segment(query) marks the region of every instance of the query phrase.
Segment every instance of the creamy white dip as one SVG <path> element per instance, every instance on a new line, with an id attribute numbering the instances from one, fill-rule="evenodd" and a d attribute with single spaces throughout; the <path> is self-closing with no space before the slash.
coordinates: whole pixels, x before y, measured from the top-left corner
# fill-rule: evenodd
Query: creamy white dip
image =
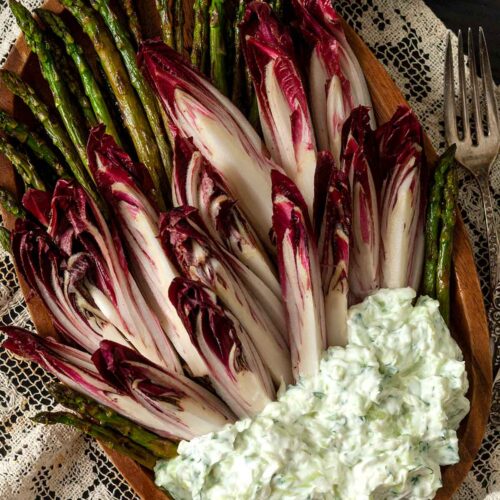
<path id="1" fill-rule="evenodd" d="M 413 307 L 415 292 L 410 289 L 380 291 L 350 309 L 348 317 L 349 342 L 346 348 L 330 348 L 325 354 L 318 374 L 287 389 L 257 417 L 240 421 L 221 430 L 180 444 L 178 457 L 169 461 L 160 460 L 155 468 L 156 484 L 166 489 L 175 499 L 339 499 L 432 498 L 441 484 L 440 466 L 459 461 L 456 429 L 470 407 L 465 395 L 468 384 L 462 355 L 438 311 L 438 302 L 422 296 Z"/>

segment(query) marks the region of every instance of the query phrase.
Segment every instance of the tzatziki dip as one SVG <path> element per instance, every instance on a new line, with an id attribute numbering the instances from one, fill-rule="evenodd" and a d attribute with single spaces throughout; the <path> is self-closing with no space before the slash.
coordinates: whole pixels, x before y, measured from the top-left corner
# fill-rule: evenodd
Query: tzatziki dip
<path id="1" fill-rule="evenodd" d="M 466 395 L 468 383 L 461 351 L 451 336 L 439 312 L 437 301 L 421 296 L 413 306 L 416 293 L 410 288 L 391 290 L 381 290 L 350 309 L 348 317 L 348 344 L 345 348 L 331 347 L 324 354 L 319 373 L 281 391 L 277 401 L 270 404 L 255 418 L 242 420 L 219 431 L 180 443 L 176 459 L 158 461 L 155 470 L 156 484 L 165 489 L 176 499 L 222 500 L 227 499 L 389 499 L 402 498 L 421 499 L 432 498 L 441 484 L 440 466 L 456 463 L 459 459 L 456 429 L 470 409 Z"/>

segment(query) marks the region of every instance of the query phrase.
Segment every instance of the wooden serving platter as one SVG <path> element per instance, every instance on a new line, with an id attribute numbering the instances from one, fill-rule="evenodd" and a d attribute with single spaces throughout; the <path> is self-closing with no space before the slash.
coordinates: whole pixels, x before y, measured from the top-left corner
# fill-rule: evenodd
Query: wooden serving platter
<path id="1" fill-rule="evenodd" d="M 471 246 L 461 218 L 456 223 L 452 281 L 452 333 L 464 353 L 470 386 L 468 397 L 471 403 L 471 410 L 459 429 L 460 463 L 443 468 L 443 486 L 435 497 L 441 500 L 450 498 L 463 481 L 470 468 L 477 453 L 484 434 L 489 414 L 492 378 L 487 321 Z M 366 76 L 378 122 L 383 123 L 390 118 L 398 105 L 406 103 L 403 96 L 382 65 L 355 32 L 345 23 L 346 34 Z M 141 498 L 149 500 L 165 500 L 168 496 L 155 487 L 151 474 L 131 460 L 103 447 L 110 459 Z M 47 87 L 41 76 L 37 60 L 29 51 L 22 35 L 13 48 L 4 67 L 21 75 L 47 98 L 46 103 L 51 101 Z M 49 315 L 39 298 L 29 290 L 22 277 L 18 274 L 20 284 L 37 331 L 42 336 L 55 335 Z M 32 122 L 32 117 L 21 101 L 13 96 L 4 88 L 0 86 L 0 107 L 26 123 Z M 138 1 L 145 37 L 158 34 L 158 19 L 150 14 L 154 11 L 154 0 Z M 0 186 L 11 190 L 21 196 L 20 185 L 11 165 L 4 157 L 0 155 Z M 438 156 L 426 136 L 425 141 L 425 152 L 430 165 L 434 164 Z M 185 0 L 186 32 L 190 32 L 190 25 L 192 17 L 192 2 Z M 48 0 L 44 6 L 56 12 L 64 10 L 56 0 Z M 7 228 L 12 229 L 15 218 L 4 213 L 4 221 Z M 80 31 L 75 24 L 76 38 L 84 41 Z M 190 40 L 186 35 L 186 43 L 189 48 Z"/>

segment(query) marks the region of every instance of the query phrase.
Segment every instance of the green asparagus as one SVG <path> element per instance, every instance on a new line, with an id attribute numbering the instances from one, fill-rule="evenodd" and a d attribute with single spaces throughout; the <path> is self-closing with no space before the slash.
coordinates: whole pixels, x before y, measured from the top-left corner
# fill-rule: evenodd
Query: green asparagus
<path id="1" fill-rule="evenodd" d="M 142 35 L 140 23 L 134 3 L 134 0 L 121 0 L 121 4 L 122 8 L 125 13 L 127 18 L 130 31 L 134 39 L 137 46 L 139 46 L 142 41 Z"/>
<path id="2" fill-rule="evenodd" d="M 96 438 L 108 447 L 118 452 L 131 458 L 148 469 L 152 470 L 156 462 L 156 458 L 144 448 L 136 444 L 129 439 L 109 429 L 103 427 L 88 420 L 83 419 L 72 413 L 68 412 L 41 412 L 31 419 L 35 422 L 46 425 L 61 424 L 76 428 L 82 432 Z"/>
<path id="3" fill-rule="evenodd" d="M 90 101 L 98 122 L 103 123 L 106 127 L 106 132 L 111 135 L 119 145 L 121 145 L 120 138 L 116 128 L 109 108 L 104 95 L 84 54 L 82 47 L 76 42 L 67 26 L 61 18 L 52 12 L 42 9 L 37 9 L 35 12 L 50 29 L 63 43 L 66 51 L 73 61 L 79 73 L 86 94 Z"/>
<path id="4" fill-rule="evenodd" d="M 234 45 L 235 55 L 232 88 L 232 102 L 241 109 L 243 109 L 243 96 L 245 89 L 244 83 L 245 75 L 245 66 L 240 37 L 240 32 L 239 25 L 244 15 L 246 3 L 245 0 L 239 0 L 234 29 Z"/>
<path id="5" fill-rule="evenodd" d="M 60 70 L 62 76 L 75 100 L 78 105 L 86 124 L 87 129 L 90 129 L 98 124 L 97 119 L 90 102 L 82 87 L 81 81 L 79 79 L 75 74 L 73 62 L 71 61 L 55 39 L 47 36 L 46 39 L 56 61 L 56 65 Z"/>
<path id="6" fill-rule="evenodd" d="M 10 240 L 10 231 L 4 227 L 0 225 L 0 245 L 3 249 L 6 252 L 11 254 L 12 250 Z"/>
<path id="7" fill-rule="evenodd" d="M 224 11 L 225 6 L 224 4 L 225 0 L 211 0 L 210 10 L 209 8 L 210 28 L 210 74 L 212 81 L 221 93 L 227 96 L 228 90 L 226 68 L 226 51 L 224 37 L 225 24 Z"/>
<path id="8" fill-rule="evenodd" d="M 422 294 L 435 298 L 436 296 L 436 274 L 439 246 L 439 233 L 441 218 L 441 207 L 446 175 L 453 163 L 457 146 L 453 145 L 441 156 L 435 170 L 430 195 L 426 219 L 425 234 L 425 253 Z"/>
<path id="9" fill-rule="evenodd" d="M 10 0 L 10 7 L 19 25 L 25 36 L 27 42 L 31 49 L 37 54 L 43 75 L 51 90 L 56 108 L 84 166 L 88 169 L 86 150 L 87 133 L 82 125 L 82 118 L 74 104 L 69 91 L 66 85 L 61 78 L 52 52 L 43 33 L 29 11 L 21 4 L 15 0 Z"/>
<path id="10" fill-rule="evenodd" d="M 174 0 L 174 16 L 175 22 L 174 26 L 175 38 L 175 47 L 176 51 L 183 55 L 184 51 L 184 10 L 183 8 L 184 4 L 183 0 Z"/>
<path id="11" fill-rule="evenodd" d="M 174 18 L 172 10 L 172 4 L 173 0 L 156 0 L 156 4 L 157 8 L 160 18 L 162 37 L 163 41 L 168 45 L 173 48 L 175 48 L 175 37 L 173 21 Z"/>
<path id="12" fill-rule="evenodd" d="M 157 192 L 157 199 L 161 206 L 161 186 L 160 182 L 163 172 L 161 159 L 156 141 L 140 101 L 135 93 L 126 69 L 122 61 L 120 53 L 115 46 L 113 39 L 106 27 L 95 13 L 80 0 L 61 0 L 62 4 L 73 14 L 91 40 L 94 46 L 120 108 L 123 120 L 133 142 L 139 159 L 149 170 Z"/>
<path id="13" fill-rule="evenodd" d="M 171 161 L 172 152 L 167 139 L 166 133 L 163 127 L 158 102 L 150 86 L 143 76 L 138 66 L 135 51 L 126 28 L 122 24 L 116 14 L 112 11 L 109 0 L 89 0 L 96 11 L 100 13 L 113 37 L 117 47 L 121 54 L 124 62 L 129 74 L 132 85 L 135 89 L 144 108 L 148 120 L 154 135 L 168 179 L 170 179 L 172 166 Z M 155 174 L 160 185 L 165 187 L 164 194 L 170 194 L 163 171 L 160 169 Z"/>
<path id="14" fill-rule="evenodd" d="M 283 5 L 282 0 L 271 0 L 270 4 L 273 11 L 277 18 L 280 19 L 283 17 Z"/>
<path id="15" fill-rule="evenodd" d="M 443 206 L 441 216 L 442 225 L 439 240 L 439 251 L 437 260 L 436 281 L 436 297 L 439 302 L 441 314 L 448 325 L 450 321 L 450 283 L 451 265 L 453 245 L 453 239 L 456 217 L 456 201 L 458 190 L 456 172 L 453 163 L 446 175 L 446 183 L 444 189 L 444 195 Z"/>
<path id="16" fill-rule="evenodd" d="M 6 212 L 18 218 L 24 218 L 26 215 L 24 208 L 20 205 L 12 193 L 4 188 L 0 188 L 0 204 L 4 210 Z"/>
<path id="17" fill-rule="evenodd" d="M 33 164 L 27 155 L 13 147 L 7 140 L 0 136 L 0 151 L 13 165 L 18 173 L 22 178 L 26 186 L 41 190 L 46 190 L 43 180 L 39 177 Z"/>
<path id="18" fill-rule="evenodd" d="M 55 400 L 62 405 L 67 408 L 77 412 L 85 418 L 92 420 L 102 426 L 110 428 L 145 448 L 158 458 L 174 458 L 177 454 L 177 446 L 173 443 L 150 432 L 139 425 L 120 415 L 108 408 L 103 407 L 93 400 L 58 382 L 50 384 L 49 389 Z"/>
<path id="19" fill-rule="evenodd" d="M 7 136 L 15 139 L 20 143 L 27 147 L 38 159 L 44 162 L 53 169 L 58 177 L 69 177 L 65 167 L 55 152 L 43 138 L 36 133 L 32 131 L 25 125 L 19 122 L 6 113 L 0 110 L 0 128 Z"/>
<path id="20" fill-rule="evenodd" d="M 94 192 L 87 174 L 74 146 L 66 132 L 66 131 L 57 118 L 51 116 L 47 107 L 31 87 L 26 84 L 19 76 L 12 72 L 5 70 L 0 70 L 0 77 L 8 89 L 14 94 L 21 98 L 25 104 L 29 107 L 35 116 L 42 125 L 54 145 L 57 147 L 64 157 L 74 176 L 77 180 L 89 193 L 93 194 Z"/>
<path id="21" fill-rule="evenodd" d="M 194 24 L 193 33 L 193 38 L 191 54 L 191 63 L 203 73 L 206 72 L 209 53 L 209 12 L 210 0 L 195 0 L 193 6 L 193 20 Z"/>

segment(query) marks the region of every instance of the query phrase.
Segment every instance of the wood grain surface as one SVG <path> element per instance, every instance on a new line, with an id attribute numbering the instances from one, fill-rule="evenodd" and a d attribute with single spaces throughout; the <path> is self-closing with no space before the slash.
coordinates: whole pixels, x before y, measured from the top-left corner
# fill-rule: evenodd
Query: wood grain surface
<path id="1" fill-rule="evenodd" d="M 464 353 L 470 385 L 468 396 L 471 402 L 471 412 L 462 423 L 459 432 L 460 462 L 456 465 L 443 468 L 443 486 L 437 496 L 440 500 L 449 498 L 459 486 L 470 468 L 479 448 L 486 426 L 489 411 L 492 378 L 486 317 L 471 247 L 463 223 L 460 219 L 456 225 L 453 261 L 452 306 L 452 333 Z M 346 25 L 346 34 L 364 70 L 373 100 L 374 109 L 379 123 L 387 121 L 398 105 L 405 103 L 402 95 L 383 67 L 359 37 Z M 131 460 L 103 447 L 111 460 L 141 498 L 149 500 L 163 500 L 169 497 L 155 487 L 152 475 Z M 23 38 L 19 37 L 7 60 L 5 67 L 20 74 L 50 102 L 50 95 L 40 73 L 36 59 L 29 52 Z M 27 286 L 22 277 L 18 274 L 21 287 L 39 335 L 55 335 L 49 315 L 40 300 Z M 0 107 L 23 121 L 32 122 L 33 118 L 20 100 L 14 97 L 4 88 L 0 86 Z M 11 165 L 4 157 L 0 156 L 0 186 L 10 189 L 21 196 L 19 180 L 15 175 Z M 151 36 L 157 33 L 157 18 L 148 14 L 153 7 L 152 0 L 140 2 L 140 13 L 146 35 Z M 428 161 L 433 164 L 437 157 L 428 139 L 425 138 L 425 150 Z M 63 10 L 56 0 L 48 0 L 44 6 L 55 11 Z M 12 229 L 14 222 L 13 217 L 3 213 L 6 227 Z M 188 31 L 191 14 L 191 8 L 186 2 L 185 7 Z"/>

